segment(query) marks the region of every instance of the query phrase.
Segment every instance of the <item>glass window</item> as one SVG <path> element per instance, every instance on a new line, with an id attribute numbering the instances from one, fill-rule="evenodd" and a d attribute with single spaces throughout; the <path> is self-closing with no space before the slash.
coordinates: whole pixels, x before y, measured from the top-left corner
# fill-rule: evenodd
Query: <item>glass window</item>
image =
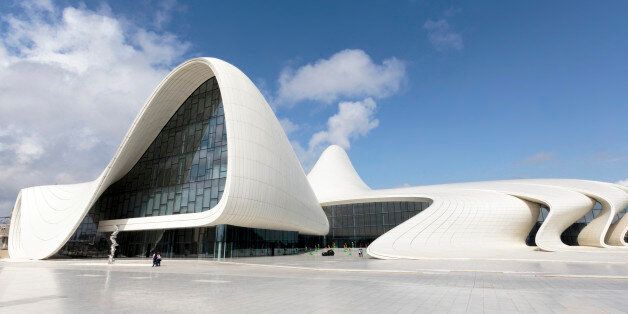
<path id="1" fill-rule="evenodd" d="M 328 206 L 324 206 L 323 209 L 329 220 L 330 224 L 330 231 L 328 235 L 327 243 L 335 243 L 340 246 L 344 244 L 358 243 L 367 244 L 400 223 L 414 216 L 429 206 L 429 202 L 381 202 L 348 204 L 344 204 Z"/>
<path id="2" fill-rule="evenodd" d="M 162 129 L 153 142 L 127 175 L 109 187 L 91 209 L 98 215 L 110 219 L 141 217 L 155 215 L 169 215 L 177 213 L 196 212 L 207 210 L 216 205 L 222 195 L 226 178 L 227 158 L 227 147 L 222 102 L 215 77 L 201 84 L 183 103 Z M 213 88 L 206 93 L 208 86 Z"/>

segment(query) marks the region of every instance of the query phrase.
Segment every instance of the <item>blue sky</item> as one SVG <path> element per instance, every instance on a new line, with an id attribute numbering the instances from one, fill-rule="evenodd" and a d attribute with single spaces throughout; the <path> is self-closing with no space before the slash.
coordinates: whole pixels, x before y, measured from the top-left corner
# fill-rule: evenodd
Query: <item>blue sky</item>
<path id="1" fill-rule="evenodd" d="M 70 28 L 66 9 L 73 8 L 79 17 L 105 16 L 120 29 L 121 38 L 113 38 L 111 51 L 123 46 L 135 52 L 134 57 L 112 57 L 110 66 L 133 69 L 124 74 L 134 88 L 94 87 L 94 95 L 118 93 L 127 100 L 115 98 L 98 106 L 107 108 L 111 102 L 130 105 L 101 113 L 78 124 L 92 146 L 76 148 L 79 156 L 97 156 L 92 163 L 77 165 L 75 170 L 63 170 L 64 163 L 71 168 L 71 157 L 61 157 L 47 174 L 15 183 L 0 192 L 6 208 L 14 199 L 19 185 L 61 183 L 93 178 L 104 167 L 139 107 L 163 74 L 183 60 L 197 56 L 212 56 L 226 60 L 243 70 L 260 88 L 276 110 L 277 116 L 292 125 L 289 135 L 307 167 L 327 144 L 343 142 L 358 172 L 371 187 L 377 188 L 494 179 L 548 177 L 582 178 L 616 182 L 628 178 L 628 20 L 628 3 L 624 1 L 593 2 L 587 1 L 464 2 L 460 1 L 359 1 L 274 2 L 204 1 L 121 1 L 80 3 L 36 1 L 23 3 L 1 2 L 0 11 L 2 17 L 0 61 L 8 78 L 18 64 L 45 64 L 49 70 L 63 53 L 84 42 L 74 36 L 59 36 L 66 45 L 52 54 L 27 43 L 36 36 L 10 23 L 13 18 L 30 25 L 58 27 L 54 34 Z M 31 93 L 23 84 L 35 73 L 26 71 L 0 88 L 6 94 L 15 94 L 15 98 L 0 98 L 0 109 L 7 120 L 0 119 L 0 162 L 4 163 L 5 173 L 16 173 L 56 152 L 45 144 L 58 139 L 46 138 L 46 119 L 30 121 L 41 134 L 20 129 L 10 122 L 23 113 L 7 104 L 21 102 L 20 93 Z M 316 67 L 326 60 L 344 61 L 354 57 L 369 63 L 370 68 L 357 74 L 344 90 L 322 89 L 320 81 L 345 82 L 343 74 L 327 77 L 316 71 L 310 76 L 319 80 L 294 87 L 304 66 Z M 362 109 L 362 119 L 341 121 L 343 131 L 334 134 L 328 120 L 341 114 L 341 103 L 354 103 L 344 109 Z M 114 130 L 89 126 L 89 119 L 103 119 L 108 112 L 123 117 Z M 63 65 L 77 80 L 86 80 L 80 69 L 92 67 L 88 57 L 84 63 Z M 363 73 L 387 74 L 393 76 L 393 84 L 359 77 Z M 108 49 L 94 44 L 83 51 L 88 55 Z M 34 100 L 31 112 L 54 104 Z M 325 132 L 315 147 L 309 146 L 315 133 Z M 24 142 L 10 142 L 7 134 L 24 136 Z M 134 58 L 140 58 L 144 68 L 135 69 Z M 281 93 L 293 83 L 293 90 L 286 96 Z M 146 41 L 138 41 L 138 34 L 149 34 Z M 314 90 L 310 96 L 299 97 L 304 90 Z M 47 46 L 43 38 L 34 45 Z M 87 36 L 99 37 L 95 30 Z M 283 72 L 287 81 L 279 81 Z M 394 69 L 385 68 L 392 61 Z M 82 106 L 81 100 L 70 101 Z"/>

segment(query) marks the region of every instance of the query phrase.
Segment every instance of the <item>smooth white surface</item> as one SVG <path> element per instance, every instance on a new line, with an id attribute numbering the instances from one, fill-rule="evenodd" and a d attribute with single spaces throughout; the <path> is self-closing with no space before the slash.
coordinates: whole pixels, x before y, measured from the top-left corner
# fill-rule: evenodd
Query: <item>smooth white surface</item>
<path id="1" fill-rule="evenodd" d="M 526 238 L 538 218 L 540 204 L 550 209 L 537 234 L 535 240 L 539 248 L 545 251 L 571 251 L 578 252 L 591 251 L 591 247 L 626 246 L 623 238 L 628 230 L 627 215 L 611 227 L 611 222 L 616 212 L 628 206 L 628 191 L 613 184 L 592 181 L 548 179 L 488 181 L 376 190 L 371 190 L 362 181 L 342 148 L 334 146 L 327 149 L 307 177 L 322 205 L 334 205 L 347 203 L 410 200 L 432 200 L 432 205 L 425 210 L 377 238 L 367 249 L 369 255 L 380 258 L 419 258 L 426 255 L 444 255 L 456 251 L 530 250 L 525 243 Z M 596 201 L 602 203 L 603 211 L 585 227 L 578 238 L 580 246 L 567 246 L 560 240 L 561 233 L 594 208 Z M 607 236 L 611 229 L 613 235 Z M 607 244 L 605 237 L 610 237 Z"/>
<path id="2" fill-rule="evenodd" d="M 611 245 L 622 246 L 628 246 L 625 240 L 625 235 L 628 234 L 628 206 L 624 211 L 623 217 L 618 221 L 610 226 L 606 238 L 606 242 Z M 628 186 L 616 184 L 614 186 L 619 189 L 624 191 L 624 192 L 628 193 Z"/>
<path id="3" fill-rule="evenodd" d="M 625 241 L 625 236 L 628 232 L 628 214 L 624 214 L 624 216 L 616 223 L 611 225 L 607 234 L 606 241 L 609 245 L 622 246 L 628 246 L 628 245 Z"/>
<path id="4" fill-rule="evenodd" d="M 323 200 L 333 198 L 338 195 L 358 195 L 371 190 L 359 176 L 353 166 L 345 150 L 336 145 L 332 145 L 325 149 L 312 169 L 307 176 L 309 181 L 312 186 L 317 187 L 314 191 L 319 200 Z"/>
<path id="5" fill-rule="evenodd" d="M 215 75 L 220 87 L 224 110 L 227 133 L 228 166 L 225 190 L 219 204 L 210 210 L 199 213 L 100 221 L 99 231 L 112 231 L 114 225 L 118 225 L 121 231 L 206 226 L 226 224 L 249 227 L 296 231 L 307 234 L 325 235 L 328 231 L 328 221 L 308 183 L 302 168 L 284 132 L 270 107 L 254 84 L 240 71 L 229 63 L 213 58 L 198 58 L 187 61 L 172 71 L 160 84 L 144 106 L 123 140 L 114 157 L 98 179 L 84 184 L 57 186 L 45 186 L 23 189 L 19 194 L 13 213 L 9 242 L 9 253 L 12 258 L 43 259 L 57 252 L 74 232 L 98 197 L 112 184 L 124 176 L 136 163 L 183 101 L 202 83 Z"/>
<path id="6" fill-rule="evenodd" d="M 89 206 L 91 197 L 97 191 L 97 186 L 101 179 L 85 183 L 69 185 L 41 186 L 22 189 L 18 195 L 12 215 L 12 222 L 10 226 L 9 245 L 8 249 L 10 257 L 21 259 L 27 258 L 38 259 L 45 258 L 60 247 L 74 231 L 82 219 L 85 213 L 84 209 Z"/>
<path id="7" fill-rule="evenodd" d="M 355 251 L 350 255 L 340 248 L 334 256 L 324 257 L 319 254 L 244 258 L 222 262 L 200 259 L 165 259 L 160 268 L 150 268 L 150 259 L 136 260 L 119 260 L 113 265 L 103 264 L 101 260 L 60 260 L 41 262 L 0 262 L 0 299 L 3 313 L 142 313 L 149 312 L 182 313 L 275 313 L 284 308 L 285 312 L 344 313 L 566 313 L 625 313 L 628 308 L 628 261 L 625 254 L 567 253 L 550 254 L 532 251 L 521 254 L 499 256 L 495 259 L 472 258 L 454 259 L 391 260 L 385 261 L 358 257 Z"/>
<path id="8" fill-rule="evenodd" d="M 581 230 L 578 236 L 578 243 L 581 245 L 601 247 L 606 247 L 609 245 L 605 243 L 605 237 L 609 230 L 610 225 L 617 212 L 622 210 L 628 206 L 628 194 L 624 191 L 616 187 L 616 185 L 602 182 L 579 180 L 570 180 L 564 179 L 560 180 L 552 179 L 547 179 L 543 180 L 525 180 L 541 184 L 561 187 L 587 196 L 599 202 L 602 206 L 602 210 L 597 217 L 596 217 Z"/>

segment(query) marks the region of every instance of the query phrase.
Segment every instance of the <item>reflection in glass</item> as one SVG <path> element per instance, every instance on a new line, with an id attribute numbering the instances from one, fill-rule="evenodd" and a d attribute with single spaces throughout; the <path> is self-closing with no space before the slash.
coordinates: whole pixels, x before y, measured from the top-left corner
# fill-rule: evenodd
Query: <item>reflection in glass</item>
<path id="1" fill-rule="evenodd" d="M 101 196 L 90 210 L 81 224 L 62 251 L 72 255 L 69 251 L 96 251 L 107 242 L 97 231 L 97 223 L 101 220 L 195 213 L 209 210 L 218 203 L 225 189 L 227 167 L 227 139 L 223 106 L 218 84 L 214 76 L 201 84 L 181 105 L 169 120 L 131 170 L 122 178 L 110 186 Z"/>
<path id="2" fill-rule="evenodd" d="M 330 223 L 330 231 L 326 239 L 326 244 L 341 247 L 345 244 L 348 246 L 356 246 L 364 247 L 381 235 L 427 208 L 432 203 L 428 201 L 421 202 L 419 201 L 400 201 L 396 202 L 376 202 L 322 206 Z"/>

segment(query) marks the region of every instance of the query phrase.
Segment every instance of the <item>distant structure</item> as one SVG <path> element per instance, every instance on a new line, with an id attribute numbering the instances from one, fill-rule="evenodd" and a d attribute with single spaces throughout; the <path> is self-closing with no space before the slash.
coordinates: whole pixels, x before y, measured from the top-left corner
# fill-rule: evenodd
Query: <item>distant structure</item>
<path id="1" fill-rule="evenodd" d="M 10 217 L 0 217 L 0 250 L 7 250 L 8 248 L 8 236 L 10 228 L 10 221 L 11 221 Z"/>
<path id="2" fill-rule="evenodd" d="M 8 244 L 10 257 L 18 259 L 43 259 L 54 256 L 73 257 L 106 257 L 112 251 L 107 239 L 118 227 L 120 234 L 115 234 L 118 257 L 147 257 L 156 251 L 165 257 L 214 258 L 296 254 L 303 247 L 366 247 L 369 257 L 388 259 L 482 254 L 486 256 L 531 250 L 585 252 L 628 251 L 626 240 L 628 229 L 628 187 L 604 182 L 568 179 L 539 179 L 474 182 L 372 190 L 360 177 L 343 148 L 333 144 L 325 150 L 310 173 L 306 175 L 277 117 L 253 82 L 235 66 L 214 58 L 196 58 L 183 63 L 166 76 L 146 102 L 107 167 L 93 181 L 76 184 L 27 187 L 18 193 L 13 211 Z M 404 149 L 418 149 L 409 141 L 404 147 L 385 146 L 371 152 L 374 156 L 386 149 L 402 154 Z M 407 167 L 423 167 L 419 161 Z"/>

